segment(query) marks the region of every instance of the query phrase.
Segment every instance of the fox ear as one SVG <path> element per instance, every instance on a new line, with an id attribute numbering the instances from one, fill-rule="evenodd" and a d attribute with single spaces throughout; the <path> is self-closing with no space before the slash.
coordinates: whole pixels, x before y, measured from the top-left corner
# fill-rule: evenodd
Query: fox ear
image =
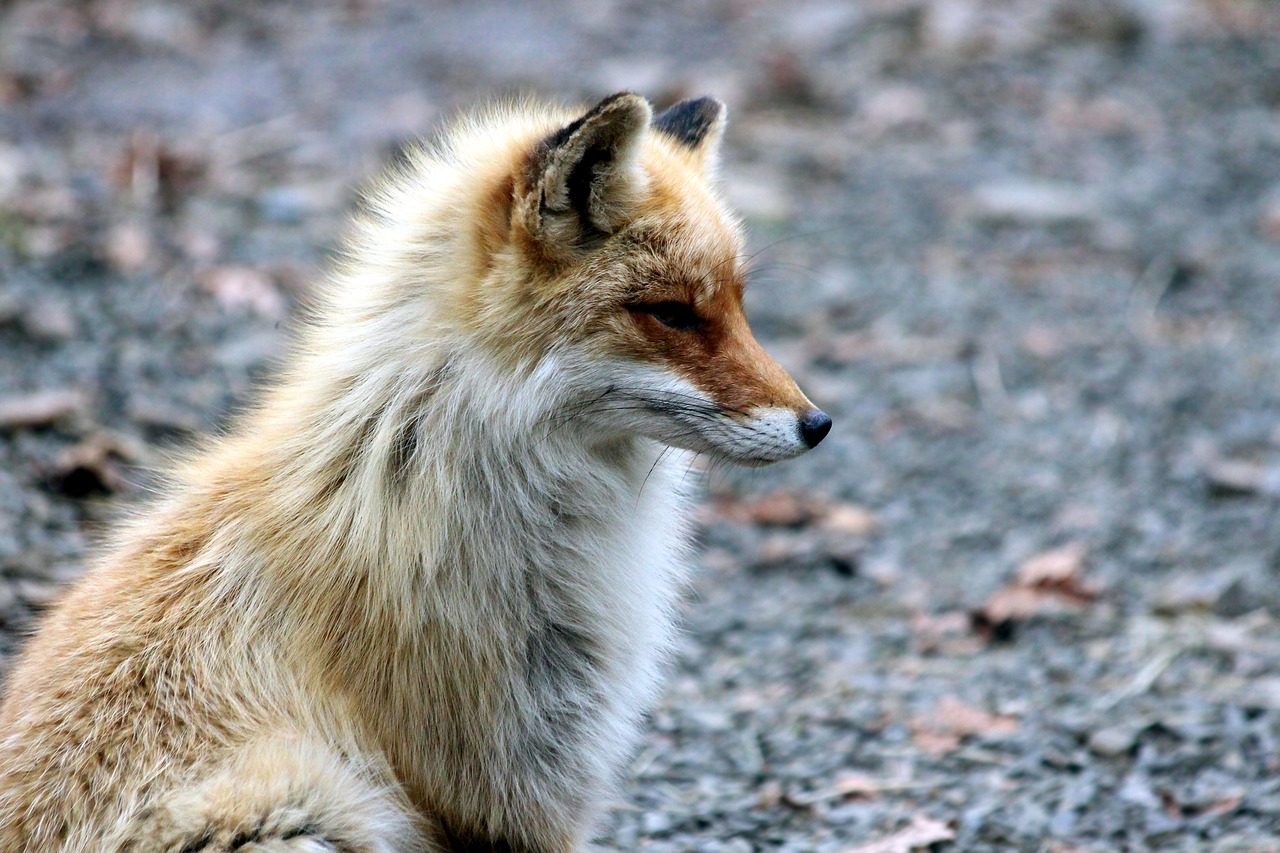
<path id="1" fill-rule="evenodd" d="M 632 93 L 618 93 L 601 101 L 584 115 L 540 142 L 532 160 L 525 219 L 530 231 L 547 249 L 581 249 L 617 230 L 630 220 L 643 179 L 639 167 L 639 147 L 653 114 L 646 99 Z"/>
<path id="2" fill-rule="evenodd" d="M 727 109 L 723 103 L 707 96 L 678 102 L 656 116 L 653 121 L 653 129 L 671 137 L 692 151 L 704 167 L 713 167 L 717 161 L 720 145 L 727 119 Z"/>

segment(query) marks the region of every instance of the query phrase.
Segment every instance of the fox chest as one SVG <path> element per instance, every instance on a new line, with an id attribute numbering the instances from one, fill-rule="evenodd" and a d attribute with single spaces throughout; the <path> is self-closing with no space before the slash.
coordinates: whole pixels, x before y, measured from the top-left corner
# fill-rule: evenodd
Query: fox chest
<path id="1" fill-rule="evenodd" d="M 599 773 L 590 767 L 622 760 L 638 721 L 649 709 L 672 632 L 671 615 L 681 576 L 678 543 L 668 535 L 669 525 L 647 530 L 609 518 L 560 514 L 555 523 L 541 528 L 538 535 L 490 557 L 484 570 L 493 583 L 473 599 L 472 623 L 489 627 L 475 638 L 500 650 L 501 670 L 491 673 L 492 702 L 507 715 L 503 742 L 512 746 L 508 762 L 548 773 Z M 606 739 L 619 745 L 607 749 L 583 744 Z"/>

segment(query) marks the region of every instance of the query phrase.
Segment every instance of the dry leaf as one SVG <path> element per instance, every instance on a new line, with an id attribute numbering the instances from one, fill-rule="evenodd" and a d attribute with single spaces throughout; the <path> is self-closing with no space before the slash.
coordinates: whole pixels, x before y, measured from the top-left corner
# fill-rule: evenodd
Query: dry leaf
<path id="1" fill-rule="evenodd" d="M 1025 586 L 1048 586 L 1061 587 L 1069 584 L 1080 575 L 1083 567 L 1086 550 L 1083 543 L 1076 541 L 1062 547 L 1039 553 L 1029 558 L 1022 563 L 1018 573 L 1018 584 Z"/>
<path id="2" fill-rule="evenodd" d="M 731 496 L 722 497 L 710 506 L 710 515 L 714 519 L 767 527 L 801 528 L 813 525 L 827 532 L 848 536 L 865 536 L 877 531 L 879 523 L 872 513 L 860 505 L 841 502 L 829 502 L 784 491 L 778 491 L 757 498 L 742 499 Z"/>
<path id="3" fill-rule="evenodd" d="M 1273 190 L 1263 201 L 1258 219 L 1258 229 L 1265 238 L 1273 242 L 1280 242 L 1280 191 Z"/>
<path id="4" fill-rule="evenodd" d="M 772 566 L 788 564 L 804 557 L 812 552 L 812 543 L 803 537 L 784 533 L 775 533 L 769 535 L 761 542 L 755 559 L 752 563 L 757 566 Z"/>
<path id="5" fill-rule="evenodd" d="M 951 654 L 970 654 L 981 649 L 983 642 L 971 634 L 972 623 L 969 615 L 960 611 L 950 611 L 938 614 L 918 613 L 912 616 L 910 626 L 914 648 L 921 653 L 940 652 Z"/>
<path id="6" fill-rule="evenodd" d="M 61 454 L 52 472 L 54 483 L 60 493 L 68 497 L 81 498 L 118 491 L 126 485 L 124 473 L 127 464 L 152 460 L 148 450 L 139 442 L 114 434 L 98 433 L 69 448 Z"/>
<path id="7" fill-rule="evenodd" d="M 206 272 L 201 284 L 220 304 L 229 309 L 249 308 L 260 315 L 269 318 L 281 318 L 286 314 L 287 308 L 286 300 L 272 278 L 266 272 L 248 267 L 219 267 Z"/>
<path id="8" fill-rule="evenodd" d="M 1083 578 L 1086 548 L 1082 542 L 1072 542 L 1064 546 L 1037 554 L 1027 559 L 1020 567 L 1014 583 L 995 592 L 981 608 L 972 615 L 978 628 L 997 629 L 1038 616 L 1070 611 L 1098 598 L 1102 593 L 1101 585 Z"/>
<path id="9" fill-rule="evenodd" d="M 1000 735 L 1016 732 L 1019 724 L 1015 717 L 993 714 L 982 709 L 968 704 L 950 694 L 941 699 L 929 715 L 916 715 L 909 723 L 914 742 L 922 749 L 933 754 L 944 754 L 957 748 L 965 737 Z"/>
<path id="10" fill-rule="evenodd" d="M 757 792 L 756 808 L 765 809 L 770 809 L 775 807 L 786 798 L 781 784 L 776 780 L 768 779 L 761 784 Z"/>
<path id="11" fill-rule="evenodd" d="M 913 732 L 913 741 L 919 749 L 931 755 L 939 756 L 953 752 L 961 746 L 962 738 L 954 732 L 940 731 L 927 728 Z"/>
<path id="12" fill-rule="evenodd" d="M 131 134 L 113 167 L 111 177 L 114 184 L 140 200 L 148 201 L 158 197 L 167 204 L 172 204 L 178 195 L 189 191 L 192 186 L 202 178 L 207 169 L 206 157 L 200 152 L 166 142 L 153 132 L 140 130 Z"/>
<path id="13" fill-rule="evenodd" d="M 1011 586 L 1000 589 L 991 596 L 977 615 L 979 624 L 998 626 L 1025 621 L 1033 617 L 1064 612 L 1076 608 L 1076 604 L 1051 591 L 1031 587 Z"/>
<path id="14" fill-rule="evenodd" d="M 1016 718 L 1006 715 L 997 715 L 963 702 L 956 697 L 949 695 L 941 699 L 935 709 L 935 716 L 951 730 L 963 735 L 974 735 L 1008 734 L 1018 731 L 1018 722 Z"/>
<path id="15" fill-rule="evenodd" d="M 873 798 L 885 790 L 901 790 L 901 783 L 895 785 L 855 771 L 847 771 L 838 775 L 829 786 L 810 793 L 787 793 L 784 799 L 790 806 L 803 808 L 827 801 L 848 798 Z"/>
<path id="16" fill-rule="evenodd" d="M 801 527 L 811 522 L 817 514 L 817 509 L 813 500 L 803 499 L 787 492 L 775 492 L 758 498 L 743 500 L 729 500 L 721 503 L 718 507 L 723 518 L 735 521 L 762 526 L 787 527 Z"/>
<path id="17" fill-rule="evenodd" d="M 817 525 L 825 531 L 848 536 L 863 537 L 870 535 L 878 530 L 879 522 L 871 512 L 861 505 L 846 503 L 835 503 L 824 507 Z"/>
<path id="18" fill-rule="evenodd" d="M 831 794 L 836 797 L 844 797 L 855 796 L 872 797 L 884 790 L 884 782 L 868 775 L 852 771 L 846 771 L 837 776 L 830 790 Z"/>
<path id="19" fill-rule="evenodd" d="M 1233 793 L 1222 798 L 1210 804 L 1202 810 L 1201 814 L 1205 814 L 1219 816 L 1228 814 L 1234 811 L 1240 806 L 1244 799 L 1243 794 L 1239 793 Z"/>
<path id="20" fill-rule="evenodd" d="M 937 843 L 954 840 L 954 832 L 943 822 L 924 816 L 915 816 L 907 827 L 885 838 L 847 849 L 843 853 L 910 853 Z"/>

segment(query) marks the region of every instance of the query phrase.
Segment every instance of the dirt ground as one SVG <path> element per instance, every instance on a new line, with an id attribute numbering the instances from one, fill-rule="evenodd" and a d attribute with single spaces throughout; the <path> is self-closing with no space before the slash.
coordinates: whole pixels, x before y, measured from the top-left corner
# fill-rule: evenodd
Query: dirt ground
<path id="1" fill-rule="evenodd" d="M 158 455 L 223 422 L 280 351 L 292 306 L 323 268 L 362 180 L 459 107 L 494 95 L 533 92 L 573 101 L 631 88 L 661 105 L 686 94 L 716 94 L 731 106 L 723 189 L 749 222 L 757 252 L 747 309 L 762 339 L 837 422 L 819 451 L 786 466 L 708 478 L 702 563 L 675 672 L 599 845 L 614 851 L 1280 851 L 1280 4 L 1264 0 L 967 0 L 413 3 L 407 0 L 10 2 L 0 5 L 0 655 L 12 655 L 35 616 L 81 569 L 112 503 L 137 498 Z"/>

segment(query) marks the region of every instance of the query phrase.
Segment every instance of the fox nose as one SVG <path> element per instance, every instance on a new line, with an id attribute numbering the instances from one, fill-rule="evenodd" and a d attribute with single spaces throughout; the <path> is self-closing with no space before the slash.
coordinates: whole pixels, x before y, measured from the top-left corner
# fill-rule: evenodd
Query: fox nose
<path id="1" fill-rule="evenodd" d="M 799 419 L 799 429 L 801 438 L 808 448 L 812 448 L 817 446 L 830 431 L 832 424 L 831 418 L 825 413 L 819 410 L 813 409 L 804 413 Z"/>

